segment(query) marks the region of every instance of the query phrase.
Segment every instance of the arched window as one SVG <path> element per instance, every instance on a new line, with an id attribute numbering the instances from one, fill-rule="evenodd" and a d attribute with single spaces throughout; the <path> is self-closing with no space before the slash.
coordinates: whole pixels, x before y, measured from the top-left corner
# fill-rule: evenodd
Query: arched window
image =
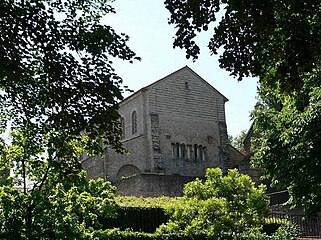
<path id="1" fill-rule="evenodd" d="M 202 150 L 202 160 L 205 161 L 206 161 L 206 147 L 203 147 Z"/>
<path id="2" fill-rule="evenodd" d="M 181 152 L 180 156 L 182 159 L 186 159 L 186 154 L 187 156 L 186 151 L 186 146 L 183 142 L 183 144 L 181 144 Z"/>
<path id="3" fill-rule="evenodd" d="M 121 134 L 121 138 L 124 139 L 125 137 L 125 121 L 123 117 L 122 116 L 120 120 L 122 132 Z"/>
<path id="4" fill-rule="evenodd" d="M 137 115 L 136 111 L 133 111 L 132 116 L 132 134 L 138 133 L 137 132 Z"/>
<path id="5" fill-rule="evenodd" d="M 196 143 L 194 146 L 194 160 L 197 160 L 199 157 L 198 145 Z"/>
<path id="6" fill-rule="evenodd" d="M 187 145 L 187 159 L 192 159 L 192 158 L 193 154 L 192 156 L 193 149 L 192 145 Z"/>
<path id="7" fill-rule="evenodd" d="M 198 156 L 199 160 L 203 160 L 203 156 L 204 158 L 203 153 L 203 149 L 202 145 L 199 145 L 198 150 Z"/>
<path id="8" fill-rule="evenodd" d="M 180 144 L 178 143 L 176 143 L 176 149 L 175 158 L 178 159 L 180 158 L 181 153 Z"/>
<path id="9" fill-rule="evenodd" d="M 180 158 L 180 151 L 181 153 L 180 144 L 178 143 L 173 143 L 171 144 L 172 148 L 172 159 L 176 160 Z"/>

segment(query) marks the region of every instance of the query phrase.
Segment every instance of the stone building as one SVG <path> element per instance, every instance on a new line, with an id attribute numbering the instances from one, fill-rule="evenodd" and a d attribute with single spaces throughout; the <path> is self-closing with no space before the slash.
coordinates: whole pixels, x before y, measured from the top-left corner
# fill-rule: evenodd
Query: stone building
<path id="1" fill-rule="evenodd" d="M 91 178 L 102 177 L 118 184 L 119 193 L 134 195 L 180 195 L 183 184 L 196 177 L 202 177 L 208 167 L 221 167 L 225 172 L 228 168 L 239 167 L 244 158 L 242 154 L 227 144 L 227 134 L 225 114 L 225 104 L 228 99 L 192 70 L 186 66 L 159 80 L 139 90 L 121 102 L 119 110 L 123 132 L 122 141 L 129 154 L 122 155 L 107 147 L 104 149 L 106 157 L 92 157 L 83 159 L 83 165 Z"/>

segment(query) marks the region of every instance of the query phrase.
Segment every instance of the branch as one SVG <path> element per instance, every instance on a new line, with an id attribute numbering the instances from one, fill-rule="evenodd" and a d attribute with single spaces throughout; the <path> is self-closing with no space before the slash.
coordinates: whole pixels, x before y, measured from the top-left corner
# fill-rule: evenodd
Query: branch
<path id="1" fill-rule="evenodd" d="M 32 194 L 37 186 L 40 192 L 44 184 L 47 179 L 50 168 L 50 166 L 48 166 L 44 175 L 38 187 L 37 183 L 36 185 L 35 183 L 31 192 Z"/>

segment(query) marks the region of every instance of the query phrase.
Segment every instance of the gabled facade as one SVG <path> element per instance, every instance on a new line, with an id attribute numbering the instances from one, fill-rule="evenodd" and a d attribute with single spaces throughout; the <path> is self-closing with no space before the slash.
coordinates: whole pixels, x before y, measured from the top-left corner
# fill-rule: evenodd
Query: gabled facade
<path id="1" fill-rule="evenodd" d="M 129 155 L 121 155 L 106 147 L 104 158 L 84 159 L 83 164 L 91 177 L 102 177 L 115 182 L 123 177 L 128 177 L 139 174 L 175 175 L 193 177 L 203 177 L 207 167 L 220 167 L 225 170 L 234 164 L 228 156 L 227 135 L 225 113 L 225 103 L 229 100 L 192 70 L 186 66 L 171 74 L 136 92 L 121 102 L 119 111 L 123 128 L 123 145 L 128 151 Z"/>

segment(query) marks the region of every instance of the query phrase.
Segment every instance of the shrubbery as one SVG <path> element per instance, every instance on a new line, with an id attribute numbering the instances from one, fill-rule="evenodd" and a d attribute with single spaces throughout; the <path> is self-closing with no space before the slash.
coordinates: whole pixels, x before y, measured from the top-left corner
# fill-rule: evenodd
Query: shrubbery
<path id="1" fill-rule="evenodd" d="M 130 207 L 151 208 L 161 208 L 166 209 L 169 207 L 178 203 L 181 197 L 170 197 L 166 196 L 154 197 L 145 197 L 125 196 L 117 196 L 116 195 L 115 200 L 118 205 L 122 207 Z"/>
<path id="2" fill-rule="evenodd" d="M 290 222 L 284 222 L 280 224 L 279 224 L 278 228 L 274 234 L 269 235 L 265 233 L 254 233 L 246 235 L 242 238 L 245 240 L 292 240 L 296 240 L 300 236 L 300 232 L 298 227 Z"/>
<path id="3" fill-rule="evenodd" d="M 223 176 L 221 169 L 208 169 L 205 181 L 196 180 L 187 184 L 184 189 L 184 197 L 171 200 L 167 197 L 142 199 L 142 198 L 117 198 L 117 202 L 123 199 L 122 208 L 116 203 L 114 195 L 114 187 L 108 182 L 101 180 L 88 180 L 84 172 L 74 176 L 74 182 L 50 184 L 41 191 L 33 190 L 26 194 L 3 183 L 0 187 L 0 224 L 2 236 L 8 239 L 72 239 L 151 240 L 201 240 L 220 239 L 224 240 L 233 239 L 250 240 L 254 239 L 271 240 L 294 240 L 298 235 L 297 229 L 286 220 L 277 223 L 282 226 L 275 233 L 270 236 L 263 232 L 263 226 L 266 222 L 266 216 L 268 208 L 268 200 L 264 192 L 264 186 L 256 187 L 249 177 L 241 174 L 234 170 L 229 171 L 228 176 Z M 156 228 L 154 218 L 157 214 L 160 220 L 170 218 L 168 222 L 160 227 L 155 233 L 137 232 Z M 140 228 L 136 223 L 142 223 L 143 218 L 147 224 Z M 165 207 L 168 217 L 162 215 L 164 210 L 159 206 Z M 162 204 L 162 202 L 170 202 L 170 204 Z"/>
<path id="4" fill-rule="evenodd" d="M 206 173 L 206 180 L 202 181 L 198 179 L 185 185 L 184 192 L 184 196 L 179 203 L 169 210 L 170 221 L 158 229 L 158 233 L 177 233 L 190 235 L 191 234 L 204 234 L 209 236 L 214 239 L 240 239 L 245 235 L 257 233 L 261 232 L 264 220 L 268 212 L 268 198 L 265 194 L 265 187 L 262 185 L 256 187 L 254 183 L 249 176 L 241 174 L 236 170 L 230 170 L 225 177 L 220 169 L 215 169 L 208 169 Z"/>
<path id="5" fill-rule="evenodd" d="M 191 234 L 173 233 L 169 234 L 159 233 L 148 233 L 129 231 L 122 231 L 118 229 L 110 229 L 108 230 L 99 230 L 92 232 L 91 236 L 93 239 L 106 240 L 220 240 L 218 239 L 224 240 L 227 238 L 214 238 L 206 234 Z M 246 234 L 245 235 L 233 238 L 233 240 L 294 240 L 298 239 L 298 230 L 294 225 L 290 224 L 283 224 L 276 233 L 270 236 L 266 234 L 262 233 L 258 233 Z"/>
<path id="6" fill-rule="evenodd" d="M 7 239 L 90 239 L 90 233 L 95 229 L 104 229 L 109 219 L 116 217 L 117 206 L 114 200 L 114 187 L 108 182 L 101 180 L 88 180 L 84 172 L 76 176 L 74 183 L 63 184 L 59 183 L 54 186 L 46 188 L 42 191 L 35 189 L 26 194 L 9 186 L 0 186 L 0 206 L 1 210 L 0 214 L 2 235 Z"/>

